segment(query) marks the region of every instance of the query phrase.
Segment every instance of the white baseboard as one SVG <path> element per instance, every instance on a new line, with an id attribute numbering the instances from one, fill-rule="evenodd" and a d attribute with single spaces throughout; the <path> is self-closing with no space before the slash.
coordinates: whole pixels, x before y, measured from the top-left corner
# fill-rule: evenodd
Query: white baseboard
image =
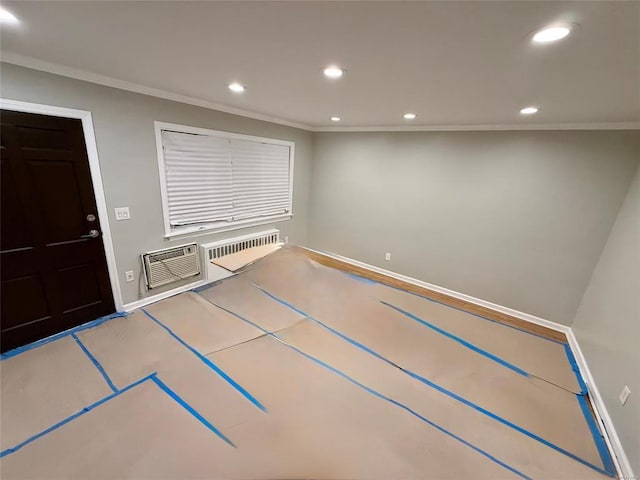
<path id="1" fill-rule="evenodd" d="M 185 285 L 157 294 L 149 296 L 144 298 L 124 305 L 123 308 L 125 312 L 129 312 L 167 298 L 199 287 L 211 282 L 207 280 L 202 280 Z"/>
<path id="2" fill-rule="evenodd" d="M 589 393 L 589 397 L 597 420 L 604 437 L 605 442 L 612 456 L 620 480 L 636 480 L 634 474 L 618 435 L 583 354 L 571 327 L 480 299 L 455 291 L 387 270 L 346 257 L 328 252 L 302 247 L 308 250 L 349 264 L 367 269 L 377 273 L 462 300 L 499 312 L 504 313 L 531 323 L 547 327 L 565 334 L 570 348 L 575 358 Z"/>
<path id="3" fill-rule="evenodd" d="M 306 247 L 301 247 L 307 250 L 339 260 L 352 265 L 360 267 L 418 286 L 459 299 L 502 313 L 510 315 L 514 317 L 564 333 L 570 332 L 570 327 L 556 322 L 551 321 L 529 314 L 496 304 L 462 293 L 429 283 L 375 266 L 346 257 L 328 252 L 316 250 Z"/>
<path id="4" fill-rule="evenodd" d="M 570 328 L 567 334 L 568 342 L 575 358 L 584 381 L 587 387 L 594 412 L 607 446 L 612 455 L 613 461 L 617 471 L 620 480 L 633 480 L 637 479 L 633 471 L 611 418 L 605 405 L 602 397 L 575 335 Z"/>

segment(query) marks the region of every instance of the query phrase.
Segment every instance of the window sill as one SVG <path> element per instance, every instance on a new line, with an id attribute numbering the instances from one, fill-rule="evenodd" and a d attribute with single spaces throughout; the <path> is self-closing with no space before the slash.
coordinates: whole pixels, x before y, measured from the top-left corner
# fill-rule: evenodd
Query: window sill
<path id="1" fill-rule="evenodd" d="M 164 238 L 169 240 L 182 238 L 192 236 L 197 236 L 224 232 L 252 227 L 271 223 L 289 220 L 293 218 L 293 214 L 286 214 L 254 219 L 249 219 L 242 221 L 235 222 L 231 224 L 219 225 L 206 225 L 178 228 L 164 234 Z"/>

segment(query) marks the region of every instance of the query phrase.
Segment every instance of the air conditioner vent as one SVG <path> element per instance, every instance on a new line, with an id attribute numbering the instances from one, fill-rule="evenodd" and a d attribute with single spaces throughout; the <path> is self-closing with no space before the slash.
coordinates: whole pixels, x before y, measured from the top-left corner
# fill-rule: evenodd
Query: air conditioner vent
<path id="1" fill-rule="evenodd" d="M 148 288 L 153 288 L 170 283 L 195 276 L 200 274 L 200 263 L 197 244 L 184 245 L 186 246 L 175 247 L 159 251 L 149 252 L 142 255 L 142 260 L 145 277 Z"/>
<path id="2" fill-rule="evenodd" d="M 168 252 L 159 254 L 149 255 L 149 262 L 160 262 L 171 259 L 171 258 L 182 257 L 185 253 L 181 250 L 173 250 Z"/>

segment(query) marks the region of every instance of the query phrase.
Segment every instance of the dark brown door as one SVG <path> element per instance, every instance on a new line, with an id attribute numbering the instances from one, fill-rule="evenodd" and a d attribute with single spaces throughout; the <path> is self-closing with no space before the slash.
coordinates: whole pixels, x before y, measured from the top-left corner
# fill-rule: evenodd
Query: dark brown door
<path id="1" fill-rule="evenodd" d="M 1 212 L 0 248 L 1 350 L 5 351 L 114 312 L 114 305 L 82 128 L 81 120 L 22 113 L 2 110 L 0 114 Z"/>

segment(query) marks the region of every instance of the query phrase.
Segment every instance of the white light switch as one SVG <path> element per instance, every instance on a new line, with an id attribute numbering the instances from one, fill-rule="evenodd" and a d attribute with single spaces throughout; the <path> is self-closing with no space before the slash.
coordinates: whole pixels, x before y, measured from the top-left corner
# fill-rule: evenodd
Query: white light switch
<path id="1" fill-rule="evenodd" d="M 117 207 L 116 206 L 115 211 L 116 220 L 124 220 L 129 219 L 131 218 L 130 214 L 129 207 Z"/>
<path id="2" fill-rule="evenodd" d="M 625 405 L 631 393 L 629 387 L 625 385 L 621 393 L 620 394 L 619 399 L 622 405 Z"/>

